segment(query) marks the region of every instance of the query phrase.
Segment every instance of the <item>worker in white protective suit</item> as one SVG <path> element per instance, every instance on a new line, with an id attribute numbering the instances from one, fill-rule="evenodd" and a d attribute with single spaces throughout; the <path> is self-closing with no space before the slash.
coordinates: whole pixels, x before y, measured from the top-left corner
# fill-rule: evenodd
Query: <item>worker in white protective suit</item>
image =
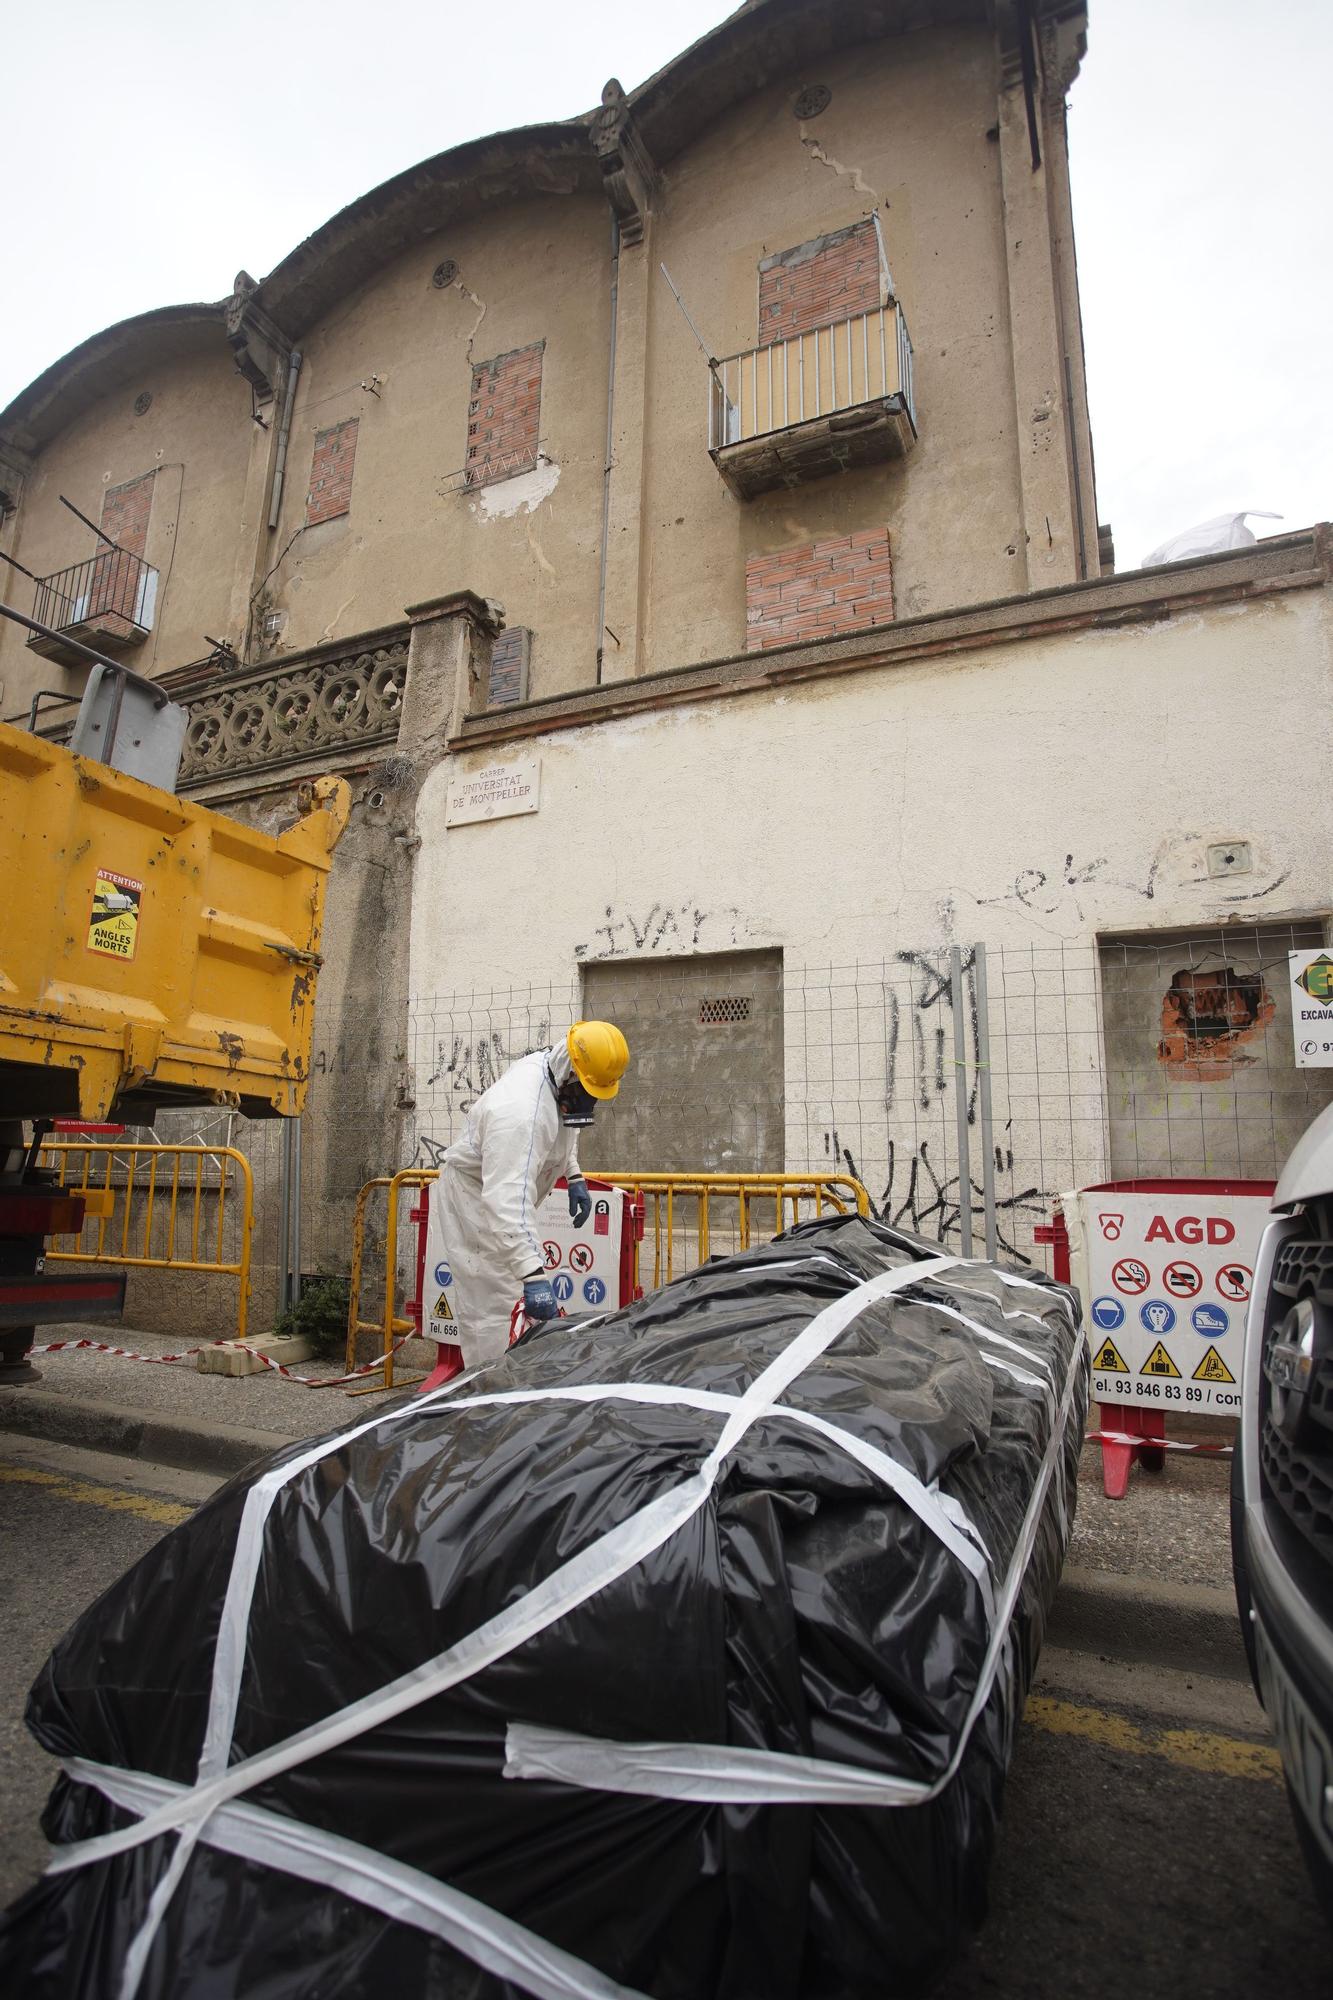
<path id="1" fill-rule="evenodd" d="M 579 1131 L 592 1124 L 597 1102 L 614 1098 L 629 1060 L 628 1044 L 612 1022 L 580 1021 L 570 1029 L 564 1045 L 534 1052 L 518 1061 L 470 1107 L 465 1134 L 445 1153 L 436 1192 L 441 1232 L 454 1281 L 452 1297 L 464 1365 L 473 1366 L 501 1358 L 508 1345 L 517 1304 L 522 1300 L 524 1323 L 554 1318 L 560 1313 L 536 1231 L 537 1212 L 561 1176 L 567 1177 L 570 1217 L 581 1228 L 591 1210 L 591 1198 L 576 1155 Z"/>

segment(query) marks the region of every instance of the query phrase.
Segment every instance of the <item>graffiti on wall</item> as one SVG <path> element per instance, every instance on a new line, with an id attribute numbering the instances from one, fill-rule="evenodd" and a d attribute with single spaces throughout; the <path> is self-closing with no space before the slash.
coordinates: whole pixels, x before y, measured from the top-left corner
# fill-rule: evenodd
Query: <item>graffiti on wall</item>
<path id="1" fill-rule="evenodd" d="M 944 1243 L 958 1243 L 961 1236 L 963 1176 L 948 1160 L 944 1135 L 922 1137 L 918 1128 L 922 1118 L 951 1128 L 956 1108 L 955 999 L 948 953 L 901 950 L 894 955 L 906 976 L 905 984 L 884 986 L 884 1138 L 871 1151 L 888 1162 L 881 1184 L 869 1183 L 852 1148 L 843 1142 L 835 1125 L 824 1132 L 824 1155 L 866 1185 L 876 1218 Z M 999 1244 L 1005 1254 L 1028 1265 L 1032 1226 L 1048 1218 L 1052 1194 L 1035 1182 L 1015 1185 L 1015 1156 L 1007 1145 L 995 1147 L 993 1167 Z M 975 1128 L 979 1115 L 980 1068 L 984 1059 L 977 996 L 975 951 L 960 954 L 967 1125 Z M 969 1175 L 975 1231 L 980 1238 L 985 1190 L 983 1182 Z M 865 1138 L 864 1113 L 858 1122 Z"/>
<path id="2" fill-rule="evenodd" d="M 976 898 L 978 906 L 1016 909 L 1034 916 L 1075 919 L 1086 923 L 1084 891 L 1120 890 L 1150 903 L 1156 900 L 1165 875 L 1183 885 L 1198 881 L 1196 859 L 1191 866 L 1191 849 L 1196 856 L 1202 835 L 1187 833 L 1174 836 L 1162 845 L 1146 871 L 1133 877 L 1113 872 L 1109 856 L 1078 858 L 1073 851 L 1043 867 L 1031 866 L 1021 869 L 1000 893 Z M 1207 883 L 1214 901 L 1228 905 L 1258 901 L 1272 894 L 1288 880 L 1290 869 L 1274 870 L 1240 888 Z"/>
<path id="3" fill-rule="evenodd" d="M 451 1110 L 465 1115 L 475 1101 L 518 1059 L 551 1046 L 551 1018 L 547 1015 L 530 1018 L 523 1026 L 504 1033 L 494 1030 L 472 1037 L 457 1033 L 436 1043 L 434 1069 L 425 1081 L 425 1090 L 443 1090 L 447 1095 Z"/>
<path id="4" fill-rule="evenodd" d="M 889 1139 L 887 1174 L 878 1197 L 866 1182 L 851 1148 L 841 1144 L 836 1129 L 825 1133 L 825 1153 L 865 1186 L 874 1218 L 947 1245 L 961 1241 L 962 1175 L 932 1161 L 929 1137 L 904 1150 Z M 999 1181 L 1013 1175 L 1014 1153 L 999 1146 L 994 1149 L 996 1192 L 997 1239 L 1000 1250 L 1015 1261 L 1031 1266 L 1033 1259 L 1019 1239 L 1030 1236 L 1034 1225 L 1048 1220 L 1055 1194 L 1036 1186 L 1000 1192 Z M 969 1175 L 975 1251 L 984 1255 L 984 1184 Z"/>
<path id="5" fill-rule="evenodd" d="M 947 955 L 901 950 L 895 954 L 898 963 L 909 969 L 910 979 L 907 1009 L 892 986 L 886 989 L 886 1107 L 892 1114 L 903 1077 L 904 1011 L 909 1015 L 907 1061 L 910 1066 L 912 1092 L 922 1112 L 928 1114 L 938 1109 L 943 1100 L 954 1101 L 954 1037 L 952 981 Z M 969 1124 L 975 1120 L 977 1105 L 977 1066 L 981 1058 L 980 1027 L 976 991 L 975 952 L 969 949 L 962 954 L 962 988 L 965 1047 L 973 1070 L 968 1099 Z"/>
<path id="6" fill-rule="evenodd" d="M 647 907 L 605 905 L 605 920 L 594 927 L 591 938 L 574 946 L 576 960 L 602 960 L 700 949 L 704 933 L 708 929 L 706 949 L 716 951 L 737 943 L 740 918 L 738 909 L 710 910 L 702 907 L 698 899 L 689 897 L 673 904 L 657 900 Z"/>

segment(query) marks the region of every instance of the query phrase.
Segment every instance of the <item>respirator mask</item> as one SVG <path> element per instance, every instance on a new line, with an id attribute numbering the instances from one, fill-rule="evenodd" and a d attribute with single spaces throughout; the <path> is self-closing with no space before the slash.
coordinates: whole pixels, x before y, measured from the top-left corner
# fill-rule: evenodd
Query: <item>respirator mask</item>
<path id="1" fill-rule="evenodd" d="M 567 1079 L 554 1085 L 556 1100 L 560 1112 L 562 1125 L 567 1128 L 579 1128 L 592 1126 L 597 1102 L 572 1073 Z"/>

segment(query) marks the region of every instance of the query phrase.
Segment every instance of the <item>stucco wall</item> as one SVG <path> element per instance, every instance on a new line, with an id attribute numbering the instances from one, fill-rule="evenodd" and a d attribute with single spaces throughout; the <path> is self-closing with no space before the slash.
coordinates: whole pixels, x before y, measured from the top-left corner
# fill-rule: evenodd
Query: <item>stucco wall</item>
<path id="1" fill-rule="evenodd" d="M 876 1193 L 913 1160 L 946 1178 L 955 1173 L 952 1019 L 925 954 L 981 940 L 992 954 L 992 1021 L 996 1042 L 996 1132 L 1006 1201 L 1105 1176 L 1107 1162 L 1096 938 L 1324 916 L 1333 890 L 1333 834 L 1320 807 L 1329 746 L 1330 608 L 1326 591 L 1309 590 L 1181 614 L 1169 622 L 1054 635 L 523 739 L 514 754 L 541 756 L 541 810 L 532 816 L 446 829 L 446 788 L 458 769 L 505 756 L 502 746 L 435 769 L 420 794 L 410 970 L 420 1132 L 446 1138 L 463 1104 L 447 1056 L 484 1045 L 502 1059 L 580 1005 L 580 968 L 589 963 L 777 946 L 784 952 L 787 1168 L 801 1171 L 853 1157 Z M 1215 880 L 1206 870 L 1210 842 L 1249 841 L 1252 871 Z"/>
<path id="2" fill-rule="evenodd" d="M 1320 806 L 1329 735 L 1330 622 L 1326 595 L 1316 590 L 1182 616 L 1160 625 L 1041 638 L 965 654 L 530 739 L 543 758 L 539 814 L 445 831 L 444 802 L 450 778 L 503 753 L 477 752 L 432 772 L 419 799 L 420 850 L 414 895 L 414 990 L 516 980 L 606 954 L 606 908 L 625 921 L 642 906 L 698 904 L 707 914 L 707 946 L 776 944 L 833 962 L 951 939 L 1034 940 L 1222 920 L 1251 904 L 1252 916 L 1322 909 L 1333 885 L 1333 830 Z M 1251 841 L 1254 876 L 1214 883 L 1204 873 L 1204 847 L 1227 838 Z M 496 880 L 515 885 L 497 900 Z"/>
<path id="3" fill-rule="evenodd" d="M 503 603 L 508 621 L 535 630 L 533 677 L 550 693 L 592 679 L 605 418 L 609 220 L 601 200 L 555 196 L 506 209 L 502 228 L 490 217 L 424 240 L 303 339 L 282 515 L 271 560 L 302 527 L 315 432 L 347 417 L 360 417 L 350 512 L 301 533 L 266 590 L 264 605 L 286 615 L 278 646 L 255 657 L 270 657 L 394 621 L 406 604 L 461 586 Z M 472 489 L 463 488 L 472 364 L 544 339 L 540 434 L 546 460 L 533 471 Z M 438 290 L 431 275 L 446 257 L 458 264 L 457 282 Z M 378 395 L 360 388 L 378 375 Z"/>
<path id="4" fill-rule="evenodd" d="M 127 665 L 148 674 L 204 657 L 210 650 L 204 633 L 226 638 L 234 571 L 245 561 L 244 493 L 252 446 L 249 392 L 219 340 L 218 352 L 146 364 L 139 387 L 152 395 L 151 407 L 140 417 L 133 411 L 137 389 L 124 386 L 101 398 L 49 443 L 28 477 L 7 550 L 39 577 L 95 556 L 99 543 L 59 501 L 62 493 L 96 523 L 106 489 L 156 471 L 145 559 L 160 571 L 154 630 L 148 641 L 124 654 Z M 5 622 L 0 631 L 1 714 L 25 716 L 31 693 L 38 686 L 81 691 L 85 676 L 32 654 L 20 629 Z M 4 601 L 30 613 L 33 585 L 9 571 L 4 578 Z"/>

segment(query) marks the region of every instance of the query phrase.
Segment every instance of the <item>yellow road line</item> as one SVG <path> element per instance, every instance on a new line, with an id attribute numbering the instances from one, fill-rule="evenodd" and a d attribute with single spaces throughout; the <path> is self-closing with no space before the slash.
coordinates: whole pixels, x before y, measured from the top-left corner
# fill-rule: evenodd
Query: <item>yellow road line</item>
<path id="1" fill-rule="evenodd" d="M 97 1506 L 107 1511 L 131 1514 L 166 1528 L 188 1519 L 194 1508 L 146 1494 L 125 1491 L 59 1475 L 41 1469 L 0 1464 L 0 1482 L 29 1484 L 45 1488 L 53 1499 Z"/>
<path id="2" fill-rule="evenodd" d="M 1032 1725 L 1047 1732 L 1076 1737 L 1117 1752 L 1161 1758 L 1182 1767 L 1212 1775 L 1277 1782 L 1283 1776 L 1279 1753 L 1271 1746 L 1210 1732 L 1174 1728 L 1157 1730 L 1145 1728 L 1109 1710 L 1082 1706 L 1040 1694 L 1030 1697 L 1023 1715 Z"/>

